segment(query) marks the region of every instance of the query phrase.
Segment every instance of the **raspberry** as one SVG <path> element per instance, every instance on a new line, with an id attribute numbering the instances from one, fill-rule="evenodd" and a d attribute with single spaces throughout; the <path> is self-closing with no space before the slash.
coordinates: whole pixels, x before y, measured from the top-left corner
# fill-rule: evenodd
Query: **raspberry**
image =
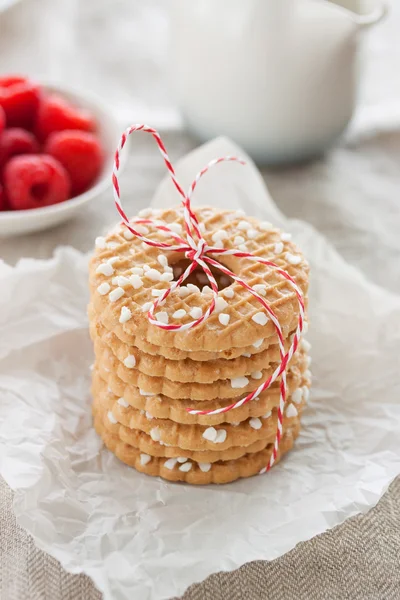
<path id="1" fill-rule="evenodd" d="M 0 212 L 3 211 L 7 210 L 9 209 L 4 188 L 3 188 L 0 183 Z"/>
<path id="2" fill-rule="evenodd" d="M 5 113 L 2 107 L 0 105 L 0 136 L 6 125 L 6 118 Z"/>
<path id="3" fill-rule="evenodd" d="M 6 165 L 4 171 L 4 185 L 11 208 L 21 210 L 42 207 L 62 202 L 69 197 L 70 183 L 68 175 L 63 166 L 53 157 L 45 155 L 27 155 L 14 156 Z"/>
<path id="4" fill-rule="evenodd" d="M 69 129 L 74 129 L 86 131 L 95 131 L 95 122 L 90 113 L 85 110 L 77 109 L 70 104 L 62 97 L 53 94 L 43 99 L 41 103 L 37 118 L 36 127 L 36 131 L 39 139 L 44 140 L 53 132 Z"/>
<path id="5" fill-rule="evenodd" d="M 0 105 L 4 110 L 8 127 L 21 127 L 31 129 L 34 123 L 40 102 L 40 87 L 36 84 L 26 79 L 19 77 L 8 77 L 6 78 L 0 78 Z"/>
<path id="6" fill-rule="evenodd" d="M 45 146 L 45 152 L 58 160 L 65 168 L 70 176 L 72 196 L 76 196 L 89 188 L 99 174 L 103 164 L 103 150 L 97 137 L 90 133 L 73 130 L 67 130 L 62 132 L 53 133 L 48 139 Z"/>
<path id="7" fill-rule="evenodd" d="M 24 154 L 39 153 L 39 144 L 33 134 L 20 128 L 9 128 L 11 129 L 6 129 L 0 137 L 0 168 L 12 157 L 19 154 Z"/>

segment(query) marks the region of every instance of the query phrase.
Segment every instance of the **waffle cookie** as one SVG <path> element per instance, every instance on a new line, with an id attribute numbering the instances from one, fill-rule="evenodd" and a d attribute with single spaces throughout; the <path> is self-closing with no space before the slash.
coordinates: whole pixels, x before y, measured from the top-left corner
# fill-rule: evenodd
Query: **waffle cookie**
<path id="1" fill-rule="evenodd" d="M 209 254 L 243 280 L 262 297 L 278 319 L 283 336 L 281 345 L 285 353 L 292 349 L 284 383 L 278 373 L 281 357 L 278 335 L 271 317 L 249 290 L 226 274 L 213 270 L 219 290 L 215 311 L 199 325 L 182 330 L 167 330 L 149 322 L 148 311 L 154 301 L 178 279 L 190 262 L 184 253 L 149 246 L 122 224 L 113 229 L 107 237 L 96 239 L 96 251 L 90 263 L 89 276 L 91 298 L 88 311 L 95 352 L 92 387 L 94 424 L 106 447 L 125 463 L 146 474 L 194 484 L 225 483 L 262 472 L 271 460 L 277 432 L 281 385 L 287 385 L 285 409 L 282 415 L 282 434 L 275 462 L 290 449 L 300 430 L 300 418 L 307 401 L 311 382 L 309 344 L 302 338 L 297 348 L 300 307 L 293 285 L 272 266 L 228 254 Z M 251 253 L 275 264 L 292 278 L 307 305 L 308 265 L 287 234 L 238 212 L 205 207 L 196 211 L 202 236 L 208 245 Z M 184 325 L 203 317 L 213 298 L 206 274 L 198 267 L 154 312 L 154 318 L 162 324 Z M 153 226 L 165 224 L 185 239 L 183 208 L 147 212 L 130 221 L 137 232 L 158 243 L 171 240 L 168 233 Z M 259 388 L 273 376 L 275 380 L 262 392 Z M 253 400 L 243 402 L 252 391 L 257 395 Z M 240 405 L 225 412 L 231 404 Z"/>

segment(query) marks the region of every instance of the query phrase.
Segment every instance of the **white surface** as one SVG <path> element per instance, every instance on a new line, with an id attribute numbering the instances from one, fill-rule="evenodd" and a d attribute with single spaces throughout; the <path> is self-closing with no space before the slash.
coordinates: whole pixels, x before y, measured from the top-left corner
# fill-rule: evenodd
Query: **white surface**
<path id="1" fill-rule="evenodd" d="M 261 0 L 230 0 L 203 0 L 199 3 L 174 0 L 172 12 L 172 35 L 171 74 L 178 102 L 189 130 L 203 141 L 224 133 L 236 141 L 256 160 L 263 164 L 280 164 L 313 157 L 332 146 L 348 125 L 354 111 L 359 80 L 358 55 L 365 24 L 377 24 L 384 14 L 384 6 L 381 0 L 376 0 L 368 15 L 360 16 L 334 4 L 317 0 L 280 0 L 276 2 Z"/>
<path id="2" fill-rule="evenodd" d="M 123 128 L 113 115 L 111 110 L 104 107 L 101 101 L 96 97 L 72 90 L 64 86 L 43 85 L 45 90 L 59 94 L 68 100 L 75 106 L 89 110 L 98 125 L 97 134 L 105 151 L 104 164 L 96 183 L 90 189 L 74 198 L 58 204 L 30 210 L 6 211 L 0 213 L 0 237 L 6 237 L 40 231 L 59 224 L 75 216 L 89 203 L 98 199 L 99 195 L 112 185 L 110 174 L 113 164 L 115 147 L 119 140 Z"/>
<path id="3" fill-rule="evenodd" d="M 232 569 L 252 559 L 271 559 L 289 550 L 298 542 L 311 537 L 374 505 L 400 468 L 400 448 L 398 443 L 399 403 L 400 298 L 368 282 L 359 272 L 344 262 L 319 234 L 303 222 L 286 222 L 264 190 L 261 176 L 250 166 L 224 165 L 206 175 L 195 191 L 196 201 L 243 207 L 260 218 L 270 220 L 289 228 L 311 262 L 310 332 L 315 380 L 312 399 L 304 417 L 304 428 L 293 452 L 267 475 L 221 487 L 211 486 L 199 488 L 173 484 L 141 475 L 118 462 L 110 453 L 102 448 L 91 426 L 88 367 L 92 360 L 85 313 L 87 298 L 87 258 L 72 249 L 59 249 L 51 262 L 23 261 L 14 269 L 3 264 L 0 273 L 2 293 L 0 300 L 0 414 L 1 474 L 16 492 L 14 507 L 19 523 L 33 535 L 38 545 L 58 558 L 68 570 L 88 573 L 109 600 L 160 599 L 179 594 L 191 583 L 219 569 Z M 242 153 L 222 138 L 191 155 L 178 169 L 178 175 L 185 186 L 212 156 Z M 158 191 L 156 203 L 170 205 L 178 196 L 169 179 Z"/>

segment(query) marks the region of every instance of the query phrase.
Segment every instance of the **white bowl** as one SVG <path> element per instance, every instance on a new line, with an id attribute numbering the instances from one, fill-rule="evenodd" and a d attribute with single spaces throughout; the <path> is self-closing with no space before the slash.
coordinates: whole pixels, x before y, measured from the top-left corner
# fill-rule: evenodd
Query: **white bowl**
<path id="1" fill-rule="evenodd" d="M 105 189 L 111 185 L 111 177 L 115 150 L 122 132 L 122 128 L 110 111 L 105 108 L 99 100 L 93 96 L 62 87 L 50 85 L 42 85 L 46 91 L 57 93 L 68 100 L 79 108 L 84 108 L 89 110 L 98 124 L 97 132 L 103 147 L 105 155 L 104 165 L 96 183 L 85 192 L 69 200 L 54 205 L 27 210 L 11 211 L 0 211 L 0 237 L 5 237 L 35 232 L 57 225 L 73 217 L 89 203 L 97 198 Z M 127 150 L 122 154 L 122 158 L 126 157 Z"/>

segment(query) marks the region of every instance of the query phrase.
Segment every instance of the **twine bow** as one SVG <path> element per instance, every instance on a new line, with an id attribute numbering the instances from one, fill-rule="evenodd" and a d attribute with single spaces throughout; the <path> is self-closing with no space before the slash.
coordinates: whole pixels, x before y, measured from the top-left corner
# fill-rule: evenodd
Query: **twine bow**
<path id="1" fill-rule="evenodd" d="M 227 412 L 244 405 L 256 398 L 265 390 L 269 388 L 276 379 L 281 376 L 280 387 L 280 400 L 278 409 L 277 430 L 272 454 L 268 464 L 261 472 L 268 471 L 275 462 L 282 434 L 282 423 L 287 391 L 286 376 L 287 366 L 298 346 L 304 322 L 304 302 L 301 290 L 290 275 L 273 262 L 247 252 L 208 245 L 202 234 L 197 217 L 191 207 L 191 197 L 200 179 L 209 169 L 222 162 L 235 161 L 244 166 L 245 161 L 233 156 L 220 157 L 209 162 L 196 176 L 186 194 L 179 183 L 159 133 L 148 125 L 138 124 L 130 127 L 122 134 L 115 156 L 112 179 L 115 204 L 124 224 L 130 232 L 148 245 L 158 248 L 181 253 L 190 261 L 189 265 L 177 280 L 173 282 L 153 303 L 147 314 L 150 323 L 165 330 L 174 331 L 184 331 L 197 326 L 206 321 L 215 310 L 218 297 L 218 286 L 210 266 L 227 275 L 251 293 L 266 311 L 275 328 L 278 338 L 280 361 L 277 367 L 270 377 L 255 390 L 243 398 L 227 406 L 214 410 L 202 410 L 186 409 L 190 414 L 213 415 Z M 151 134 L 156 141 L 159 149 L 174 185 L 181 196 L 184 213 L 184 225 L 186 237 L 173 231 L 165 224 L 144 218 L 131 223 L 122 208 L 118 178 L 120 163 L 120 155 L 129 135 L 136 131 L 143 131 Z M 209 254 L 234 256 L 254 261 L 271 267 L 289 282 L 295 292 L 299 305 L 299 320 L 289 350 L 285 352 L 282 329 L 274 312 L 263 297 L 231 270 L 213 258 Z M 170 294 L 179 287 L 198 266 L 203 270 L 209 281 L 212 292 L 211 303 L 202 316 L 185 324 L 163 323 L 155 318 L 155 310 L 164 304 Z M 175 244 L 151 240 L 135 229 L 135 225 L 150 225 L 157 230 L 165 232 L 174 239 Z"/>

